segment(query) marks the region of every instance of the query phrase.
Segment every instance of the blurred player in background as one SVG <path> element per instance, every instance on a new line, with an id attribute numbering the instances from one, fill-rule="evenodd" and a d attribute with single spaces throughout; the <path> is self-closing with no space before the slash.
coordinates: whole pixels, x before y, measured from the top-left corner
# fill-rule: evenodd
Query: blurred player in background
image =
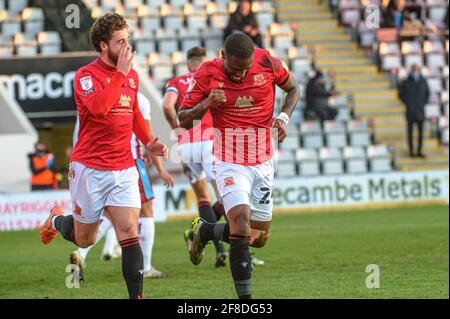
<path id="1" fill-rule="evenodd" d="M 223 207 L 219 200 L 213 205 L 211 205 L 211 198 L 208 188 L 208 181 L 212 186 L 218 199 L 220 199 L 214 175 L 212 171 L 212 158 L 213 136 L 206 134 L 202 134 L 208 129 L 212 128 L 212 120 L 211 116 L 208 112 L 200 123 L 195 127 L 186 132 L 181 132 L 178 136 L 178 152 L 181 159 L 184 171 L 189 180 L 196 195 L 198 206 L 199 216 L 209 222 L 214 223 L 224 215 Z M 194 47 L 187 51 L 187 65 L 189 72 L 184 75 L 170 80 L 166 86 L 166 91 L 163 101 L 163 107 L 164 113 L 172 129 L 178 129 L 177 113 L 184 98 L 187 90 L 195 73 L 200 66 L 207 58 L 207 53 L 204 48 Z M 224 247 L 223 243 L 218 240 L 213 240 L 216 251 L 216 267 L 221 267 L 226 265 L 227 254 Z M 185 240 L 189 236 L 189 229 L 185 234 Z"/>
<path id="2" fill-rule="evenodd" d="M 195 120 L 200 120 L 208 113 L 212 115 L 214 129 L 214 168 L 220 193 L 229 223 L 225 224 L 212 224 L 197 216 L 192 223 L 193 238 L 189 251 L 192 262 L 197 265 L 201 262 L 206 244 L 213 239 L 230 242 L 230 267 L 237 294 L 240 299 L 250 299 L 252 292 L 252 268 L 249 246 L 264 247 L 269 237 L 273 206 L 272 193 L 274 173 L 272 135 L 272 129 L 277 130 L 275 135 L 279 143 L 283 142 L 286 136 L 288 123 L 298 101 L 300 90 L 298 85 L 282 62 L 263 49 L 255 49 L 251 38 L 243 34 L 233 34 L 226 39 L 222 53 L 222 57 L 202 64 L 193 79 L 178 114 L 180 126 L 187 129 L 192 127 Z M 281 112 L 277 118 L 273 119 L 275 91 L 275 84 L 287 93 Z"/>
<path id="3" fill-rule="evenodd" d="M 148 172 L 149 161 L 143 150 L 143 146 L 133 133 L 131 141 L 131 148 L 139 175 L 139 187 L 141 199 L 141 208 L 139 222 L 139 240 L 143 254 L 144 260 L 144 278 L 162 278 L 166 277 L 166 273 L 161 272 L 152 266 L 152 253 L 155 235 L 155 225 L 153 215 L 153 202 L 154 196 Z M 85 261 L 89 250 L 106 235 L 105 242 L 102 250 L 101 259 L 105 261 L 121 257 L 121 251 L 120 246 L 117 241 L 117 237 L 109 219 L 106 215 L 102 216 L 97 236 L 96 243 L 86 248 L 79 248 L 70 254 L 70 262 L 79 266 L 81 271 L 81 280 L 84 281 L 84 269 L 86 266 Z M 138 92 L 138 102 L 140 111 L 145 121 L 149 134 L 153 136 L 153 130 L 151 122 L 151 109 L 149 100 L 142 94 Z M 173 178 L 166 170 L 161 160 L 158 156 L 152 156 L 151 160 L 157 169 L 159 176 L 166 186 L 173 187 Z M 79 125 L 78 120 L 74 132 L 74 145 L 76 144 Z"/>
<path id="4" fill-rule="evenodd" d="M 40 229 L 41 242 L 48 244 L 60 233 L 67 240 L 80 247 L 87 247 L 95 243 L 101 216 L 104 208 L 113 225 L 122 249 L 122 273 L 127 286 L 129 297 L 133 299 L 143 299 L 143 256 L 138 237 L 138 221 L 141 204 L 138 182 L 139 177 L 131 151 L 130 142 L 133 132 L 146 147 L 146 151 L 151 155 L 168 157 L 168 149 L 155 138 L 149 136 L 146 125 L 138 106 L 137 95 L 139 82 L 137 72 L 131 68 L 135 55 L 129 43 L 128 26 L 123 17 L 115 13 L 108 13 L 96 20 L 90 30 L 91 42 L 100 55 L 97 59 L 77 71 L 74 81 L 74 89 L 80 126 L 77 143 L 71 156 L 69 176 L 69 186 L 73 203 L 73 214 L 66 216 L 60 207 L 54 207 L 49 216 Z"/>

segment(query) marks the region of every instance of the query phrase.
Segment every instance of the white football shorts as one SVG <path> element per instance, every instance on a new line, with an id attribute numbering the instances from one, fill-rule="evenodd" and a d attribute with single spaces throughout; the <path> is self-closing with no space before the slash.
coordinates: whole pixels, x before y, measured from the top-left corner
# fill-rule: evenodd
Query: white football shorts
<path id="1" fill-rule="evenodd" d="M 72 202 L 74 219 L 82 223 L 91 224 L 100 220 L 104 207 L 111 206 L 141 208 L 141 201 L 138 183 L 139 175 L 135 166 L 122 170 L 113 171 L 99 170 L 89 168 L 78 162 L 71 162 L 69 170 L 69 186 Z"/>
<path id="2" fill-rule="evenodd" d="M 254 166 L 247 166 L 220 161 L 215 158 L 213 171 L 216 175 L 216 179 L 226 213 L 235 206 L 244 204 L 250 206 L 251 212 L 251 220 L 258 221 L 271 221 L 272 217 L 273 203 L 272 194 L 274 175 L 274 167 L 272 159 L 261 164 Z"/>

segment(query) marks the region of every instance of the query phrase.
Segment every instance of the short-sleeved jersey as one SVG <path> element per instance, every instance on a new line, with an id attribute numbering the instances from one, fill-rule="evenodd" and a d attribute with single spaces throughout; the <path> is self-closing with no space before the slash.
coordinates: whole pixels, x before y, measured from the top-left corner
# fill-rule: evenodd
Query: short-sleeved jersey
<path id="1" fill-rule="evenodd" d="M 74 94 L 78 112 L 79 126 L 78 139 L 71 157 L 71 161 L 79 162 L 90 168 L 101 170 L 121 170 L 134 166 L 130 143 L 133 129 L 134 112 L 139 111 L 137 99 L 138 86 L 139 80 L 136 72 L 132 69 L 127 76 L 123 76 L 119 97 L 106 116 L 102 117 L 95 117 L 89 111 L 86 104 L 101 92 L 107 90 L 112 78 L 117 75 L 118 71 L 98 58 L 77 71 L 74 81 Z"/>
<path id="2" fill-rule="evenodd" d="M 189 134 L 178 134 L 178 142 L 179 144 L 213 140 L 213 135 L 207 133 L 212 131 L 212 126 L 213 128 L 211 114 L 207 112 L 199 124 L 198 124 L 187 132 Z M 194 76 L 195 72 L 192 72 L 185 75 L 171 79 L 166 85 L 166 92 L 172 92 L 178 95 L 176 110 L 178 112 L 180 108 L 181 104 L 185 97 L 187 91 L 192 80 Z"/>
<path id="3" fill-rule="evenodd" d="M 203 63 L 192 80 L 186 96 L 182 104 L 182 108 L 192 108 L 208 97 L 213 89 L 223 89 L 227 98 L 227 102 L 209 110 L 212 116 L 214 129 L 214 155 L 221 161 L 250 166 L 261 164 L 272 157 L 273 151 L 270 128 L 273 117 L 275 93 L 275 85 L 282 86 L 287 83 L 290 75 L 288 70 L 280 60 L 270 55 L 267 50 L 255 49 L 254 63 L 242 81 L 238 83 L 231 81 L 228 77 L 223 67 L 223 59 L 219 58 Z"/>
<path id="4" fill-rule="evenodd" d="M 151 109 L 150 102 L 146 96 L 141 93 L 138 93 L 138 101 L 139 109 L 143 116 L 144 120 L 151 120 Z M 139 142 L 139 141 L 135 134 L 133 132 L 131 142 L 131 147 L 133 158 L 134 159 L 140 158 L 141 159 L 143 158 L 143 154 L 142 150 L 143 144 Z"/>

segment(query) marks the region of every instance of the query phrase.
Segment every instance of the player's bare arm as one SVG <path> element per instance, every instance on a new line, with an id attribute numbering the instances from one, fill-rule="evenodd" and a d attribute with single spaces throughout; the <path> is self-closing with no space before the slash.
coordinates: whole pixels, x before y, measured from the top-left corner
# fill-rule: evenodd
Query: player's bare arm
<path id="1" fill-rule="evenodd" d="M 287 135 L 287 129 L 290 116 L 292 115 L 296 107 L 300 94 L 300 88 L 298 84 L 292 76 L 290 76 L 289 79 L 285 85 L 281 87 L 287 94 L 284 101 L 280 115 L 272 121 L 272 127 L 278 129 L 278 142 L 281 143 L 283 142 Z"/>
<path id="2" fill-rule="evenodd" d="M 210 109 L 215 108 L 227 101 L 224 90 L 220 89 L 213 89 L 207 98 L 198 104 L 194 107 L 190 109 L 181 109 L 178 115 L 178 119 L 181 127 L 188 129 L 193 128 L 193 120 L 201 120 L 206 113 Z"/>
<path id="3" fill-rule="evenodd" d="M 168 122 L 172 129 L 178 128 L 178 124 L 176 110 L 176 104 L 178 99 L 178 95 L 174 92 L 166 92 L 163 99 L 163 108 L 164 114 Z"/>

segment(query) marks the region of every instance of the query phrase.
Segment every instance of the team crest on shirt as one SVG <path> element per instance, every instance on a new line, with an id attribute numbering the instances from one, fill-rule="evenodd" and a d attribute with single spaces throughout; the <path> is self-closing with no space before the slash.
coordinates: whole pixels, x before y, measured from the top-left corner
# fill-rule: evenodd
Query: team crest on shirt
<path id="1" fill-rule="evenodd" d="M 82 89 L 86 91 L 87 90 L 91 89 L 93 86 L 93 84 L 91 76 L 87 76 L 80 78 L 80 82 Z"/>
<path id="2" fill-rule="evenodd" d="M 119 103 L 122 107 L 129 107 L 131 104 L 131 98 L 129 96 L 125 95 L 122 94 L 120 98 Z"/>
<path id="3" fill-rule="evenodd" d="M 75 204 L 75 206 L 74 213 L 80 216 L 82 215 L 82 210 L 80 206 L 79 208 L 79 206 Z"/>
<path id="4" fill-rule="evenodd" d="M 224 185 L 227 186 L 231 186 L 235 184 L 234 179 L 233 177 L 228 177 L 224 179 Z"/>
<path id="5" fill-rule="evenodd" d="M 132 89 L 136 89 L 136 85 L 134 80 L 133 78 L 129 78 L 129 84 Z"/>
<path id="6" fill-rule="evenodd" d="M 190 93 L 194 88 L 196 84 L 196 80 L 192 79 L 190 82 L 188 89 L 187 88 L 187 93 Z"/>
<path id="7" fill-rule="evenodd" d="M 253 97 L 243 97 L 239 96 L 236 101 L 236 102 L 234 106 L 237 107 L 252 107 L 253 105 L 254 100 Z"/>
<path id="8" fill-rule="evenodd" d="M 264 74 L 255 74 L 254 77 L 254 86 L 261 86 L 265 84 L 267 82 L 264 77 Z"/>

